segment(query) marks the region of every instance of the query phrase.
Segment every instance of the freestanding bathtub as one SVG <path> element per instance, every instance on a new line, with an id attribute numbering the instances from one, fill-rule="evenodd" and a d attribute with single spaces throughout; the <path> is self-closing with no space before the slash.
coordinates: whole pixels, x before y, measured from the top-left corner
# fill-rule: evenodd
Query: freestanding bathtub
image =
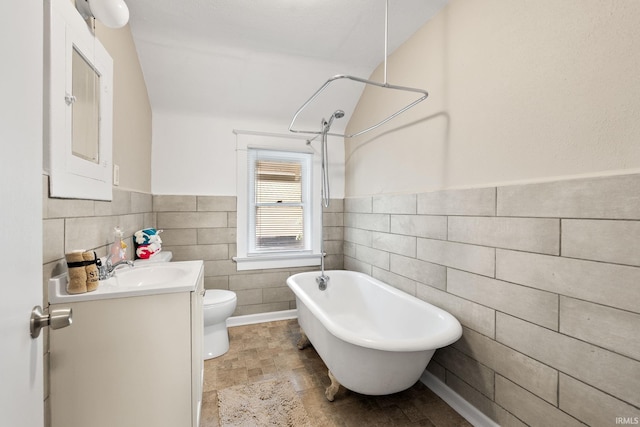
<path id="1" fill-rule="evenodd" d="M 449 345 L 461 338 L 462 328 L 457 319 L 447 312 L 362 273 L 336 270 L 325 272 L 330 278 L 326 290 L 321 291 L 316 281 L 319 272 L 308 272 L 296 274 L 287 278 L 287 283 L 296 296 L 299 323 L 303 331 L 303 340 L 307 337 L 328 368 L 332 384 L 326 391 L 327 398 L 332 401 L 339 386 L 336 382 L 353 391 L 369 395 L 381 395 L 394 393 L 409 388 L 418 381 L 436 349 Z M 304 344 L 299 343 L 299 348 L 303 348 Z"/>

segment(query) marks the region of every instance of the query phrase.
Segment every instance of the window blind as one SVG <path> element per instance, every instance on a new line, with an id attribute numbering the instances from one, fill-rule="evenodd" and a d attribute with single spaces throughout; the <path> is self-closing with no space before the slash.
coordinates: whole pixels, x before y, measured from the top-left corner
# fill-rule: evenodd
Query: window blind
<path id="1" fill-rule="evenodd" d="M 253 172 L 253 202 L 251 207 L 253 216 L 253 248 L 257 251 L 302 250 L 307 248 L 306 224 L 307 206 L 305 181 L 308 168 L 305 161 L 303 153 L 288 153 L 263 150 L 257 150 L 249 156 L 250 168 Z"/>

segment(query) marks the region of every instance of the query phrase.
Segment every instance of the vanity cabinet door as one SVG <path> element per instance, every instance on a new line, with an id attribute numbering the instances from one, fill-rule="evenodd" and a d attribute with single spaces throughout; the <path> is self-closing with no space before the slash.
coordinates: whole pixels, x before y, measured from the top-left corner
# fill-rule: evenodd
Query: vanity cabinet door
<path id="1" fill-rule="evenodd" d="M 200 417 L 202 405 L 204 373 L 203 344 L 204 325 L 203 322 L 203 313 L 204 281 L 203 270 L 201 270 L 196 291 L 191 293 L 191 317 L 192 345 L 191 349 L 192 365 L 192 427 L 199 427 L 200 423 Z"/>
<path id="2" fill-rule="evenodd" d="M 192 326 L 192 292 L 177 293 L 81 302 L 64 304 L 73 309 L 73 323 L 70 328 L 61 329 L 50 336 L 50 402 L 52 427 L 138 427 L 143 426 L 172 427 L 193 425 L 192 395 L 193 391 Z"/>

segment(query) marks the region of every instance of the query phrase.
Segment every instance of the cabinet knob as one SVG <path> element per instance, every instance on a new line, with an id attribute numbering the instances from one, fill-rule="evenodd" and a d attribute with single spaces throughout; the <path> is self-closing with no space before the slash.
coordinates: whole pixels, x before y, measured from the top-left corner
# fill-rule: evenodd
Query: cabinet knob
<path id="1" fill-rule="evenodd" d="M 77 100 L 76 97 L 71 94 L 67 93 L 65 96 L 65 101 L 67 105 L 72 105 Z"/>

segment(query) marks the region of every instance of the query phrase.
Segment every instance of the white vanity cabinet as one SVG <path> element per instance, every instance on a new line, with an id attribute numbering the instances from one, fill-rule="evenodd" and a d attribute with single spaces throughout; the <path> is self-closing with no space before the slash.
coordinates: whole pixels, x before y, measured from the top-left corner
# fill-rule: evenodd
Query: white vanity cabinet
<path id="1" fill-rule="evenodd" d="M 72 327 L 55 331 L 50 337 L 50 386 L 49 401 L 52 427 L 198 427 L 202 397 L 203 363 L 202 351 L 203 329 L 202 307 L 203 301 L 203 270 L 201 262 L 197 281 L 191 290 L 185 291 L 71 302 L 50 305 L 50 309 L 69 307 L 74 311 Z"/>

